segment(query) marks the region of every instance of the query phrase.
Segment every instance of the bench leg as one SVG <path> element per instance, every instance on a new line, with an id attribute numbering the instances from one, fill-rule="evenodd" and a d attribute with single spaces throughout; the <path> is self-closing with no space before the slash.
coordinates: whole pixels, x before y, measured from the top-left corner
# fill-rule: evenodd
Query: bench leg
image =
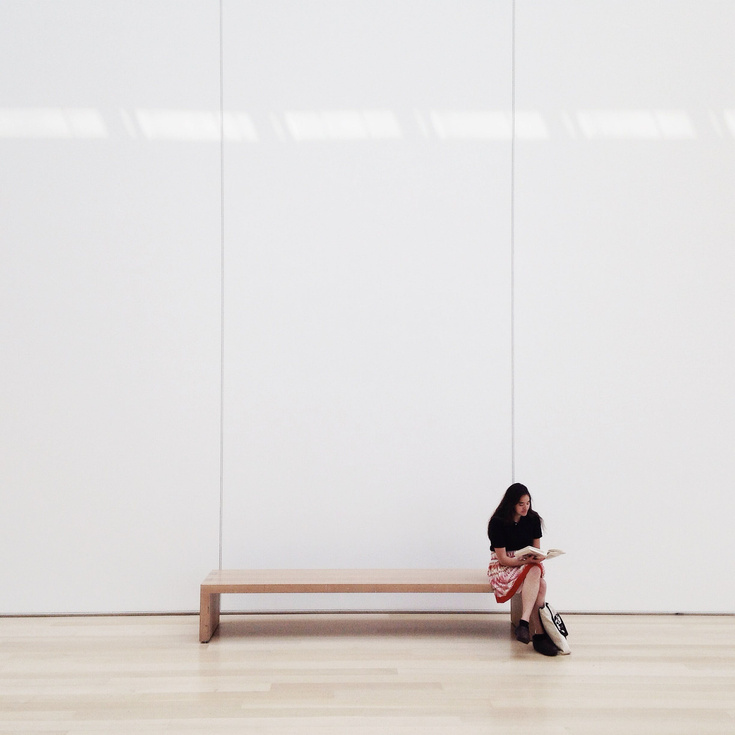
<path id="1" fill-rule="evenodd" d="M 514 633 L 522 615 L 522 597 L 520 591 L 511 598 L 511 633 Z"/>
<path id="2" fill-rule="evenodd" d="M 220 617 L 220 593 L 211 593 L 202 589 L 200 595 L 200 642 L 205 643 L 209 641 L 219 625 Z"/>

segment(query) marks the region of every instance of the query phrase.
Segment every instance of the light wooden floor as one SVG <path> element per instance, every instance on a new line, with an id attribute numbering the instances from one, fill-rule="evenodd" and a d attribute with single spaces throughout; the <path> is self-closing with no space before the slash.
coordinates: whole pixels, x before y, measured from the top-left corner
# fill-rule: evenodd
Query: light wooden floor
<path id="1" fill-rule="evenodd" d="M 546 658 L 510 638 L 507 614 L 394 614 L 330 615 L 224 616 L 221 628 L 208 645 L 198 643 L 198 617 L 0 618 L 0 733 L 117 734 L 146 733 L 281 735 L 341 734 L 546 735 L 726 735 L 735 733 L 735 616 L 566 616 L 573 653 L 566 657 Z"/>

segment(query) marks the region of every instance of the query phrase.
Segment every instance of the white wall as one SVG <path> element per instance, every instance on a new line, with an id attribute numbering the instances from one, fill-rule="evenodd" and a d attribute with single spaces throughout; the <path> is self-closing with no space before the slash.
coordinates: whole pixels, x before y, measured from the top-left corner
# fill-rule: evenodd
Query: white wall
<path id="1" fill-rule="evenodd" d="M 2 194 L 0 294 L 3 355 L 0 370 L 0 484 L 3 500 L 0 516 L 0 583 L 2 612 L 44 612 L 190 609 L 196 606 L 196 584 L 217 561 L 219 478 L 219 159 L 212 141 L 164 139 L 145 126 L 152 110 L 215 110 L 219 105 L 218 20 L 210 2 L 74 2 L 3 2 L 0 6 L 0 190 Z"/>
<path id="2" fill-rule="evenodd" d="M 550 140 L 519 149 L 518 174 L 518 467 L 531 488 L 537 488 L 553 539 L 570 552 L 552 578 L 565 605 L 579 609 L 735 611 L 735 591 L 721 581 L 732 579 L 735 567 L 724 529 L 733 510 L 735 400 L 731 381 L 735 364 L 735 247 L 735 165 L 735 129 L 732 125 L 735 5 L 725 2 L 518 2 L 518 105 L 539 110 L 550 121 Z"/>
<path id="3" fill-rule="evenodd" d="M 225 459 L 222 549 L 224 566 L 484 566 L 488 555 L 484 523 L 510 480 L 510 0 L 506 1 L 227 0 L 223 3 L 225 283 Z M 5 613 L 193 610 L 200 580 L 217 562 L 219 544 L 220 155 L 219 138 L 219 14 L 214 2 L 5 2 L 0 8 L 1 303 L 4 355 L 0 368 L 2 608 Z M 733 469 L 733 327 L 735 103 L 732 97 L 734 8 L 728 2 L 517 0 L 516 293 L 516 476 L 528 484 L 547 523 L 547 541 L 570 552 L 547 565 L 554 603 L 567 610 L 734 611 L 735 593 L 717 583 L 734 575 L 721 528 L 734 505 L 727 483 Z M 228 600 L 229 607 L 370 607 L 496 609 L 478 596 L 276 599 Z"/>

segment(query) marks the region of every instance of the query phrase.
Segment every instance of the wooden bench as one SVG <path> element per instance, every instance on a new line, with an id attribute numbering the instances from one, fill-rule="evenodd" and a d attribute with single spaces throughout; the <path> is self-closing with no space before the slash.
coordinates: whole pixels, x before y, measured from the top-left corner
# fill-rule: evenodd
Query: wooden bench
<path id="1" fill-rule="evenodd" d="M 288 570 L 216 570 L 211 572 L 200 586 L 200 642 L 207 643 L 219 625 L 221 594 L 226 593 L 355 593 L 422 592 L 445 593 L 449 592 L 470 593 L 493 593 L 485 569 L 349 569 L 327 570 L 306 569 Z M 513 626 L 520 618 L 520 593 L 512 599 L 511 620 Z"/>

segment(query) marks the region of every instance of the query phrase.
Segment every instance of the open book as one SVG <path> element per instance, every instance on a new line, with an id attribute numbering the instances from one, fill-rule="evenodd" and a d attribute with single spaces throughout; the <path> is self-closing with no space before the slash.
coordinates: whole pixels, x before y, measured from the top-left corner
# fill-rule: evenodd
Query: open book
<path id="1" fill-rule="evenodd" d="M 531 546 L 527 546 L 514 552 L 516 558 L 531 554 L 544 559 L 549 559 L 564 554 L 565 552 L 559 549 L 550 549 L 545 551 Z"/>

